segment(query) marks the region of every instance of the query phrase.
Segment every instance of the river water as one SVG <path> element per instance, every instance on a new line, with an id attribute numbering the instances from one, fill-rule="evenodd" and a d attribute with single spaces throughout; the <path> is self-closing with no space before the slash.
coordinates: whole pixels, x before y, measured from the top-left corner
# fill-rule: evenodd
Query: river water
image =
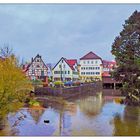
<path id="1" fill-rule="evenodd" d="M 65 105 L 53 104 L 45 102 L 45 108 L 21 108 L 18 112 L 9 114 L 7 120 L 4 125 L 6 125 L 4 129 L 0 131 L 0 135 L 21 136 L 113 136 L 111 135 L 118 136 L 140 136 L 140 107 L 133 107 L 122 105 L 118 103 L 118 99 L 123 97 L 107 96 L 103 96 L 101 91 L 94 95 L 90 95 L 82 96 L 69 100 L 67 100 Z M 49 120 L 49 123 L 44 123 L 44 120 Z M 23 119 L 19 117 L 25 115 Z"/>

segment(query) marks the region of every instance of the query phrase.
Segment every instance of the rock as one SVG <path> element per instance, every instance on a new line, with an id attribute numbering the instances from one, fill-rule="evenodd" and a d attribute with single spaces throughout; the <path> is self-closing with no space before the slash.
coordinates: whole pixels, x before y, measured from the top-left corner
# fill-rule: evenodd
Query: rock
<path id="1" fill-rule="evenodd" d="M 47 120 L 44 120 L 44 123 L 49 123 L 51 121 Z"/>

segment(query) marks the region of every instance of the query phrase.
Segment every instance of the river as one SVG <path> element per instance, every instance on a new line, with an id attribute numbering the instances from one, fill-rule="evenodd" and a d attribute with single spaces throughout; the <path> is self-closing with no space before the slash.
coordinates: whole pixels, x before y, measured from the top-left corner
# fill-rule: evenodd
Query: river
<path id="1" fill-rule="evenodd" d="M 5 128 L 0 131 L 0 135 L 5 136 L 131 136 L 140 136 L 140 107 L 133 107 L 122 105 L 118 103 L 118 99 L 123 97 L 107 96 L 103 96 L 103 92 L 99 92 L 95 95 L 92 94 L 79 97 L 69 100 L 67 100 L 65 105 L 61 105 L 50 103 L 44 102 L 44 108 L 23 108 L 18 111 L 14 113 L 9 113 L 7 120 L 5 122 Z M 49 123 L 44 123 L 44 120 L 49 120 Z M 20 119 L 23 113 L 25 117 Z"/>

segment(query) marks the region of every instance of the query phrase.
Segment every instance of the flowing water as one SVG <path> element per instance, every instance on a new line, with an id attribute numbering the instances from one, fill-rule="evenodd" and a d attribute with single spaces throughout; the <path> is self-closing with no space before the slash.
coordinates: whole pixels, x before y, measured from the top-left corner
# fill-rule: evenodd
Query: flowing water
<path id="1" fill-rule="evenodd" d="M 5 121 L 5 128 L 0 131 L 0 135 L 25 136 L 113 136 L 111 135 L 120 136 L 129 136 L 127 135 L 136 136 L 140 136 L 140 107 L 133 107 L 122 105 L 118 103 L 118 98 L 122 97 L 108 96 L 103 96 L 101 91 L 95 95 L 90 95 L 78 97 L 70 100 L 65 101 L 65 105 L 61 105 L 53 103 L 48 103 L 47 100 L 44 104 L 45 108 L 23 108 L 15 113 L 10 113 L 8 116 L 7 121 Z M 44 120 L 49 120 L 49 123 L 44 123 Z"/>

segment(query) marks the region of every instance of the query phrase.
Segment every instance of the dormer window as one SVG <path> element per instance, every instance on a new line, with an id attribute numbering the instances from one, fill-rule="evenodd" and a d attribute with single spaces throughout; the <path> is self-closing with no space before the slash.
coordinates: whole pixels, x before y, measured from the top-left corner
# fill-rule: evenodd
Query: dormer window
<path id="1" fill-rule="evenodd" d="M 38 62 L 39 62 L 39 59 L 35 60 Z"/>

